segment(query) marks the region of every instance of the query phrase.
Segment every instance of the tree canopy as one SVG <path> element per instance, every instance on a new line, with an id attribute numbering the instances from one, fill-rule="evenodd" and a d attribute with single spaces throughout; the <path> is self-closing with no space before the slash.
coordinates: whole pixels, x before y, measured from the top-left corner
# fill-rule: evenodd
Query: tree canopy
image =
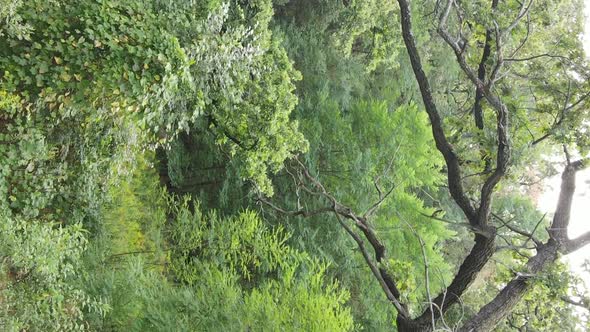
<path id="1" fill-rule="evenodd" d="M 584 20 L 581 0 L 406 1 L 378 0 L 193 0 L 0 0 L 0 329 L 8 331 L 338 331 L 582 331 L 590 327 L 590 296 L 582 279 L 561 258 L 590 244 L 590 233 L 567 235 L 577 174 L 589 165 L 590 65 L 581 43 Z M 540 213 L 535 200 L 545 178 L 561 173 L 561 191 L 552 214 Z"/>

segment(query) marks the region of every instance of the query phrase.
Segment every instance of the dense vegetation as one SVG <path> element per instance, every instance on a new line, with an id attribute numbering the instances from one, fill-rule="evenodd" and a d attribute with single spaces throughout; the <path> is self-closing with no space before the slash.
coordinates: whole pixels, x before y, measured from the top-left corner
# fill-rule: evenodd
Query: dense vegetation
<path id="1" fill-rule="evenodd" d="M 590 298 L 582 281 L 559 258 L 590 243 L 590 232 L 570 240 L 567 233 L 576 172 L 586 167 L 589 150 L 590 69 L 579 41 L 584 22 L 581 0 L 424 1 L 410 5 L 407 0 L 227 0 L 0 0 L 0 331 L 353 331 L 575 331 L 589 328 Z M 562 172 L 562 190 L 553 216 L 537 211 L 533 197 L 543 179 Z"/>

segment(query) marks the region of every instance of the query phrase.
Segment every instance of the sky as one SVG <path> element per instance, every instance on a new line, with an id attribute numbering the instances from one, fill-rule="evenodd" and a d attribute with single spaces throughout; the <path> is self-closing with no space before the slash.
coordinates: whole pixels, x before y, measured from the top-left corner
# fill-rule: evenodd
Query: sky
<path id="1" fill-rule="evenodd" d="M 583 171 L 578 172 L 576 180 L 576 190 L 572 205 L 572 209 L 568 234 L 570 238 L 574 238 L 585 232 L 590 231 L 590 168 Z M 559 193 L 560 182 L 560 174 L 546 181 L 545 187 L 545 191 L 538 201 L 539 209 L 544 212 L 553 213 L 556 207 Z M 568 262 L 571 270 L 581 276 L 588 288 L 590 288 L 590 273 L 584 273 L 582 266 L 585 260 L 590 260 L 590 246 L 585 247 L 565 257 L 564 260 Z M 585 26 L 583 40 L 586 57 L 590 60 L 590 0 L 584 0 Z"/>

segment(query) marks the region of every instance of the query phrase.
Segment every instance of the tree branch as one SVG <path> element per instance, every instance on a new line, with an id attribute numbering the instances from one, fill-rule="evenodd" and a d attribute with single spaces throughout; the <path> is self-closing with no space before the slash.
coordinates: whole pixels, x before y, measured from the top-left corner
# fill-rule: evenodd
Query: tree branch
<path id="1" fill-rule="evenodd" d="M 487 221 L 492 190 L 504 173 L 507 165 L 508 147 L 506 134 L 507 120 L 505 112 L 506 108 L 497 98 L 486 91 L 483 83 L 468 66 L 460 47 L 452 38 L 446 29 L 446 24 L 453 1 L 449 0 L 441 16 L 438 30 L 441 35 L 454 51 L 460 66 L 477 88 L 483 92 L 489 102 L 497 109 L 499 138 L 497 167 L 482 189 L 482 204 L 477 213 L 463 190 L 461 179 L 461 170 L 457 158 L 444 133 L 441 120 L 433 98 L 428 80 L 423 70 L 419 54 L 416 47 L 412 31 L 410 7 L 407 0 L 398 0 L 400 7 L 402 31 L 404 41 L 427 113 L 430 119 L 434 138 L 438 149 L 442 153 L 447 165 L 448 173 L 449 190 L 454 200 L 463 211 L 470 223 L 476 227 L 487 226 Z M 463 262 L 447 290 L 432 301 L 441 310 L 434 313 L 435 317 L 439 317 L 453 304 L 459 301 L 460 297 L 485 265 L 494 252 L 495 229 L 488 226 L 483 232 L 489 232 L 489 237 L 476 233 L 474 246 Z M 412 322 L 397 321 L 408 328 L 425 325 L 433 315 L 430 307 L 419 317 Z"/>
<path id="2" fill-rule="evenodd" d="M 379 268 L 374 264 L 369 255 L 364 245 L 363 241 L 341 218 L 339 214 L 335 214 L 337 219 L 340 224 L 345 230 L 353 239 L 357 244 L 361 253 L 367 264 L 371 270 L 374 276 L 378 281 L 381 287 L 385 293 L 388 299 L 392 302 L 396 309 L 401 314 L 405 316 L 409 316 L 409 314 L 404 306 L 400 303 L 398 299 L 391 291 L 383 277 L 381 272 Z"/>
<path id="3" fill-rule="evenodd" d="M 488 102 L 493 106 L 496 111 L 497 124 L 496 127 L 498 141 L 497 146 L 496 167 L 494 171 L 486 180 L 481 190 L 480 205 L 476 214 L 478 218 L 473 222 L 480 227 L 486 227 L 489 217 L 492 194 L 495 187 L 505 174 L 507 169 L 510 157 L 510 150 L 508 140 L 508 124 L 507 107 L 499 98 L 491 93 L 491 88 L 495 80 L 490 79 L 489 84 L 485 85 L 468 65 L 461 48 L 451 37 L 446 27 L 453 0 L 448 0 L 446 9 L 441 16 L 439 23 L 438 31 L 441 36 L 454 51 L 457 61 L 463 71 L 476 87 L 485 97 Z M 502 66 L 501 35 L 496 26 L 496 42 L 497 64 L 491 76 L 495 76 L 494 72 L 498 72 Z M 404 0 L 401 2 L 408 3 Z"/>
<path id="4" fill-rule="evenodd" d="M 304 164 L 295 157 L 294 160 L 300 168 L 298 173 L 300 177 L 297 187 L 303 189 L 313 195 L 319 195 L 330 202 L 330 206 L 325 207 L 309 211 L 301 209 L 293 211 L 288 210 L 278 207 L 262 197 L 258 200 L 267 205 L 278 212 L 287 215 L 308 217 L 322 213 L 329 212 L 334 213 L 341 225 L 347 232 L 357 243 L 367 263 L 378 281 L 382 287 L 387 297 L 394 305 L 398 311 L 398 314 L 404 317 L 409 317 L 409 313 L 405 305 L 400 302 L 400 293 L 393 278 L 385 268 L 376 265 L 386 262 L 386 249 L 364 216 L 359 216 L 349 207 L 340 203 L 324 186 L 319 180 L 312 176 Z M 351 220 L 364 236 L 375 252 L 375 264 L 368 256 L 362 239 L 347 226 L 341 219 L 341 217 Z M 387 194 L 382 196 L 378 202 L 368 211 L 377 209 L 380 204 L 393 189 Z M 314 191 L 305 185 L 304 181 L 309 182 L 314 189 Z M 295 175 L 293 180 L 297 181 Z"/>
<path id="5" fill-rule="evenodd" d="M 568 105 L 561 110 L 559 117 L 554 120 L 554 122 L 548 132 L 539 138 L 534 140 L 531 143 L 531 145 L 536 145 L 546 139 L 552 135 L 552 131 L 559 127 L 565 119 L 568 112 L 586 100 L 590 95 L 590 90 L 582 96 L 580 98 L 570 105 Z"/>
<path id="6" fill-rule="evenodd" d="M 590 311 L 590 303 L 588 303 L 588 299 L 582 298 L 580 299 L 582 300 L 577 301 L 567 296 L 563 296 L 562 295 L 561 300 L 567 303 L 587 310 Z"/>
<path id="7" fill-rule="evenodd" d="M 587 245 L 590 244 L 590 231 L 589 231 L 576 238 L 572 239 L 568 239 L 565 244 L 565 248 L 564 253 L 567 254 L 571 253 L 578 250 Z"/>
<path id="8" fill-rule="evenodd" d="M 422 67 L 421 59 L 416 46 L 412 31 L 411 16 L 409 5 L 407 0 L 398 0 L 401 11 L 401 21 L 403 38 L 411 62 L 412 68 L 420 90 L 426 111 L 430 119 L 433 135 L 437 148 L 443 156 L 447 166 L 449 191 L 451 195 L 466 216 L 470 223 L 476 226 L 477 220 L 477 216 L 476 211 L 464 191 L 462 181 L 461 171 L 459 161 L 455 152 L 444 133 L 443 125 L 432 95 L 430 84 Z M 450 1 L 443 15 L 448 15 L 451 3 Z"/>
<path id="9" fill-rule="evenodd" d="M 530 259 L 527 264 L 525 273 L 517 273 L 515 277 L 504 287 L 492 301 L 482 307 L 479 312 L 462 326 L 458 331 L 464 332 L 471 331 L 491 331 L 502 319 L 506 317 L 519 302 L 530 287 L 529 280 L 551 262 L 557 259 L 557 246 L 555 242 L 550 240 L 548 243 L 539 248 L 537 254 Z"/>
<path id="10" fill-rule="evenodd" d="M 478 79 L 484 82 L 486 75 L 486 63 L 491 55 L 492 32 L 489 28 L 486 31 L 486 36 L 484 48 L 478 69 Z M 484 97 L 483 92 L 476 88 L 476 92 L 475 101 L 473 109 L 474 118 L 477 128 L 482 129 L 484 128 L 483 117 L 483 113 L 481 102 Z M 496 8 L 499 0 L 492 0 L 492 10 Z"/>
<path id="11" fill-rule="evenodd" d="M 540 224 L 544 219 L 546 215 L 546 214 L 539 220 L 531 233 L 524 231 L 512 226 L 506 221 L 501 218 L 501 217 L 494 213 L 492 213 L 493 216 L 503 224 L 503 226 L 514 232 L 523 236 L 527 238 L 525 242 L 525 244 L 530 240 L 532 240 L 535 244 L 535 245 L 539 246 L 543 243 L 534 237 L 534 234 L 536 230 Z"/>
<path id="12" fill-rule="evenodd" d="M 564 60 L 571 61 L 570 59 L 564 56 L 556 55 L 555 55 L 544 53 L 545 54 L 540 54 L 524 58 L 507 58 L 503 60 L 506 62 L 519 62 L 528 61 L 540 58 L 545 57 L 560 59 Z"/>
<path id="13" fill-rule="evenodd" d="M 493 300 L 481 308 L 479 312 L 458 331 L 489 331 L 510 312 L 522 298 L 531 286 L 528 280 L 557 259 L 559 252 L 569 253 L 582 247 L 590 242 L 590 232 L 570 241 L 567 237 L 567 229 L 570 217 L 572 200 L 575 189 L 575 173 L 585 167 L 585 159 L 572 162 L 567 165 L 562 174 L 562 184 L 557 206 L 552 223 L 548 231 L 550 238 L 547 242 L 537 247 L 537 254 L 529 259 L 524 273 L 520 273 L 507 284 L 497 295 Z"/>

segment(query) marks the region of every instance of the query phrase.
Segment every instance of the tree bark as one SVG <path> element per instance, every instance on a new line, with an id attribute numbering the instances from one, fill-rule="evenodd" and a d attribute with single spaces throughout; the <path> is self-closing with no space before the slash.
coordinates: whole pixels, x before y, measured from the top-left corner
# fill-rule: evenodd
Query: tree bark
<path id="1" fill-rule="evenodd" d="M 489 237 L 477 234 L 475 236 L 475 243 L 472 249 L 461 265 L 453 280 L 445 292 L 437 296 L 433 301 L 440 309 L 435 309 L 433 314 L 430 306 L 416 320 L 423 323 L 431 320 L 432 314 L 435 318 L 439 318 L 442 311 L 443 315 L 452 305 L 458 302 L 461 296 L 476 278 L 478 274 L 489 260 L 495 251 L 495 236 Z"/>
<path id="2" fill-rule="evenodd" d="M 549 239 L 549 242 L 541 247 L 536 255 L 530 259 L 527 265 L 528 274 L 522 275 L 517 275 L 507 284 L 493 300 L 480 309 L 477 315 L 472 318 L 458 330 L 462 332 L 468 332 L 477 331 L 479 332 L 490 331 L 511 312 L 530 288 L 531 286 L 530 280 L 537 273 L 541 271 L 548 265 L 557 259 L 558 246 L 555 241 Z"/>
<path id="3" fill-rule="evenodd" d="M 430 320 L 425 322 L 421 321 L 418 321 L 398 315 L 396 322 L 398 332 L 429 332 L 434 331 Z"/>

